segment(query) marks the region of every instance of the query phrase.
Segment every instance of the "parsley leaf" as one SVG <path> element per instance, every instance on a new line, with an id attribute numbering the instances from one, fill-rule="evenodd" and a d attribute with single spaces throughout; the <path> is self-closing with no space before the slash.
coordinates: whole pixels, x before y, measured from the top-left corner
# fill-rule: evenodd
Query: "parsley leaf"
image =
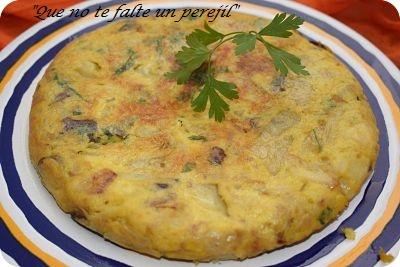
<path id="1" fill-rule="evenodd" d="M 287 16 L 286 12 L 276 15 L 270 23 L 259 32 L 252 31 L 246 32 L 233 32 L 226 34 L 221 33 L 212 28 L 205 21 L 204 30 L 196 29 L 186 37 L 186 42 L 187 46 L 183 46 L 175 57 L 180 66 L 177 70 L 165 74 L 167 78 L 176 80 L 178 84 L 183 84 L 192 81 L 203 87 L 192 103 L 193 110 L 197 112 L 202 112 L 206 109 L 209 101 L 209 117 L 214 119 L 219 122 L 223 121 L 225 117 L 225 111 L 229 111 L 229 105 L 224 99 L 232 100 L 239 98 L 238 92 L 235 84 L 217 80 L 215 77 L 214 70 L 211 66 L 211 59 L 213 54 L 218 47 L 227 42 L 231 41 L 236 44 L 235 55 L 241 55 L 250 52 L 255 49 L 256 41 L 263 43 L 272 58 L 276 69 L 282 76 L 286 76 L 289 70 L 296 74 L 309 75 L 299 58 L 273 45 L 265 40 L 262 36 L 272 36 L 286 38 L 292 35 L 292 30 L 298 29 L 303 22 L 303 19 L 294 15 Z"/>
<path id="2" fill-rule="evenodd" d="M 296 56 L 285 51 L 269 43 L 264 41 L 264 44 L 272 58 L 276 69 L 281 72 L 282 75 L 287 76 L 288 72 L 288 68 L 296 74 L 307 75 L 309 75 L 309 72 L 305 70 L 305 66 L 301 65 L 301 60 L 297 57 Z"/>
<path id="3" fill-rule="evenodd" d="M 270 24 L 269 24 L 259 32 L 260 35 L 267 36 L 272 36 L 286 38 L 290 37 L 292 34 L 291 30 L 295 30 L 297 29 L 303 24 L 304 20 L 300 17 L 298 17 L 292 14 L 287 17 L 287 13 L 281 13 L 276 15 Z"/>
<path id="4" fill-rule="evenodd" d="M 249 33 L 243 33 L 235 35 L 233 41 L 237 46 L 235 50 L 235 54 L 237 55 L 241 55 L 249 52 L 253 50 L 254 50 L 256 44 L 257 38 L 256 40 L 256 35 Z"/>
<path id="5" fill-rule="evenodd" d="M 206 46 L 215 42 L 223 38 L 224 36 L 223 34 L 211 28 L 205 20 L 204 27 L 206 31 L 205 31 L 198 29 L 197 29 L 192 33 L 186 37 L 186 39 L 189 45 L 188 39 L 189 40 L 190 39 L 197 38 L 202 44 Z"/>
<path id="6" fill-rule="evenodd" d="M 196 69 L 202 65 L 204 61 L 208 58 L 210 52 L 207 47 L 200 42 L 197 38 L 193 37 L 188 41 L 189 47 L 182 47 L 182 50 L 177 53 L 176 58 L 179 63 L 187 68 L 191 69 L 192 71 Z"/>
<path id="7" fill-rule="evenodd" d="M 186 38 L 188 46 L 184 46 L 181 51 L 176 54 L 176 59 L 180 65 L 180 69 L 176 70 L 177 71 L 167 73 L 165 77 L 172 79 L 176 79 L 178 84 L 186 83 L 189 79 L 193 71 L 197 69 L 207 60 L 210 55 L 210 51 L 200 40 L 198 36 L 194 35 L 190 35 Z"/>
<path id="8" fill-rule="evenodd" d="M 216 80 L 217 79 L 212 79 L 213 84 L 217 91 L 230 100 L 236 99 L 240 98 L 236 89 L 236 85 L 232 83 L 225 82 Z"/>
<path id="9" fill-rule="evenodd" d="M 191 75 L 192 71 L 190 69 L 186 69 L 182 68 L 175 71 L 166 73 L 165 76 L 169 79 L 173 79 L 177 80 L 177 84 L 182 84 L 186 83 L 189 79 Z"/>
<path id="10" fill-rule="evenodd" d="M 206 109 L 208 101 L 210 102 L 209 116 L 210 118 L 214 117 L 216 121 L 221 122 L 225 117 L 225 111 L 229 111 L 229 105 L 222 99 L 221 95 L 231 100 L 238 98 L 238 93 L 236 90 L 236 85 L 232 83 L 225 82 L 216 80 L 215 78 L 210 75 L 208 75 L 204 87 L 198 96 L 194 100 L 192 103 L 193 110 L 197 112 L 202 112 Z"/>

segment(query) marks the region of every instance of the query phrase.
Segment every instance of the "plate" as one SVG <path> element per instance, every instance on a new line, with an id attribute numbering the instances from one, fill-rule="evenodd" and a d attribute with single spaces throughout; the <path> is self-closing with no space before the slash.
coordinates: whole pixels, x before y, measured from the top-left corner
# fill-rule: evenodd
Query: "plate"
<path id="1" fill-rule="evenodd" d="M 107 18 L 93 18 L 92 14 L 99 7 L 117 8 L 123 1 L 85 1 L 74 8 L 88 8 L 92 13 L 84 18 L 49 18 L 32 27 L 17 38 L 0 53 L 0 166 L 0 213 L 3 222 L 0 226 L 1 239 L 0 248 L 20 265 L 27 266 L 57 265 L 86 266 L 193 266 L 193 263 L 153 258 L 119 247 L 77 224 L 61 211 L 52 197 L 41 184 L 37 175 L 29 160 L 28 141 L 28 121 L 33 93 L 45 70 L 56 54 L 75 37 L 106 24 Z M 340 60 L 344 62 L 360 82 L 375 114 L 380 132 L 380 149 L 375 170 L 358 194 L 339 218 L 324 229 L 302 242 L 243 261 L 221 261 L 218 266 L 333 266 L 372 266 L 378 263 L 377 251 L 381 247 L 396 255 L 400 247 L 400 211 L 398 207 L 400 200 L 400 147 L 399 143 L 400 123 L 400 71 L 385 55 L 363 37 L 339 22 L 317 11 L 292 1 L 260 0 L 236 1 L 240 6 L 240 12 L 271 18 L 278 12 L 289 12 L 303 17 L 306 22 L 300 30 L 303 35 L 312 40 L 320 42 L 332 50 Z M 143 1 L 146 8 L 220 7 L 221 3 L 210 1 Z M 356 241 L 346 240 L 341 232 L 342 227 L 350 227 L 356 230 Z M 214 266 L 216 263 L 202 263 L 197 266 Z M 133 8 L 137 3 L 130 3 L 126 8 Z"/>

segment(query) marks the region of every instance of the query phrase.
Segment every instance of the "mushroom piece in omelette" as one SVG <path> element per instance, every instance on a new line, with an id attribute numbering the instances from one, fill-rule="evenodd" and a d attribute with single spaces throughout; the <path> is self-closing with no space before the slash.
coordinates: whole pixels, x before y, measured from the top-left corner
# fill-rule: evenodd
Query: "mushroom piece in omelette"
<path id="1" fill-rule="evenodd" d="M 163 75 L 176 67 L 175 55 L 184 43 L 186 35 L 203 25 L 203 20 L 187 20 L 176 23 L 169 19 L 149 17 L 112 23 L 76 38 L 60 51 L 45 73 L 35 92 L 30 117 L 30 157 L 44 185 L 54 197 L 61 208 L 80 223 L 121 246 L 156 257 L 200 261 L 243 259 L 298 242 L 323 228 L 339 215 L 358 192 L 373 168 L 378 152 L 378 131 L 373 113 L 357 79 L 330 51 L 312 43 L 297 33 L 287 39 L 271 38 L 270 43 L 300 57 L 310 75 L 304 76 L 292 74 L 283 77 L 277 72 L 272 61 L 261 44 L 257 43 L 254 51 L 236 57 L 234 43 L 226 43 L 217 50 L 212 58 L 214 77 L 236 84 L 239 98 L 230 102 L 230 109 L 221 123 L 208 118 L 208 113 L 193 112 L 190 103 L 199 94 L 199 86 L 194 81 L 180 86 Z M 266 24 L 265 20 L 250 15 L 234 14 L 228 19 L 218 19 L 211 26 L 221 32 L 248 31 Z"/>

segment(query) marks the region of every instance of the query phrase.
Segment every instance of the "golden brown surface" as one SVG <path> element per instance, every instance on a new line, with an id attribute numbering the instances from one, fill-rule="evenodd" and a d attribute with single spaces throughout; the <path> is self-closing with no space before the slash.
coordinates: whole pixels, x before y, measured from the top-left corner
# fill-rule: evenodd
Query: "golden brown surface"
<path id="1" fill-rule="evenodd" d="M 240 57 L 234 56 L 234 44 L 226 44 L 217 51 L 213 62 L 218 79 L 233 82 L 238 86 L 239 100 L 232 101 L 223 124 L 210 119 L 207 113 L 194 113 L 190 106 L 190 100 L 199 93 L 195 84 L 181 86 L 165 78 L 163 74 L 177 67 L 173 56 L 184 43 L 184 36 L 196 28 L 202 28 L 202 20 L 176 22 L 150 18 L 113 23 L 74 40 L 59 53 L 41 81 L 34 96 L 30 122 L 30 150 L 32 162 L 40 174 L 42 181 L 64 211 L 71 213 L 74 219 L 124 247 L 155 256 L 202 261 L 251 257 L 304 239 L 336 218 L 346 207 L 350 199 L 357 193 L 373 167 L 378 149 L 378 132 L 373 114 L 358 82 L 331 52 L 313 44 L 298 34 L 288 39 L 270 40 L 276 45 L 300 57 L 311 76 L 298 76 L 291 74 L 285 79 L 280 78 L 264 48 L 258 44 L 254 52 Z M 211 25 L 221 32 L 258 29 L 267 24 L 263 19 L 236 14 L 230 18 L 218 20 Z"/>

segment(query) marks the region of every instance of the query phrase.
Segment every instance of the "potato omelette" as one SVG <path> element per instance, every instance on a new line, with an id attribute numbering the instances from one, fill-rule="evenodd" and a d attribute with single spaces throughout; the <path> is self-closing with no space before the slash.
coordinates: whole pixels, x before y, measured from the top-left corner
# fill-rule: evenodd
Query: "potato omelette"
<path id="1" fill-rule="evenodd" d="M 347 67 L 322 45 L 308 40 L 297 32 L 289 38 L 269 38 L 271 43 L 299 57 L 311 75 L 303 76 L 291 73 L 285 77 L 279 74 L 264 47 L 258 43 L 253 51 L 236 57 L 234 43 L 226 43 L 217 50 L 212 58 L 213 70 L 217 78 L 237 85 L 239 99 L 232 100 L 224 121 L 220 123 L 208 118 L 207 112 L 193 112 L 190 103 L 201 91 L 194 76 L 189 84 L 180 85 L 163 75 L 178 66 L 174 56 L 185 43 L 185 36 L 194 30 L 203 28 L 203 19 L 185 19 L 178 23 L 171 19 L 149 17 L 117 21 L 75 38 L 58 53 L 38 85 L 31 105 L 29 143 L 31 160 L 43 183 L 62 209 L 80 223 L 121 246 L 155 257 L 196 261 L 243 259 L 298 242 L 318 231 L 337 218 L 360 189 L 373 169 L 379 148 L 376 121 L 360 84 Z M 228 18 L 218 19 L 210 25 L 221 32 L 259 30 L 269 22 L 261 18 L 237 13 Z"/>

